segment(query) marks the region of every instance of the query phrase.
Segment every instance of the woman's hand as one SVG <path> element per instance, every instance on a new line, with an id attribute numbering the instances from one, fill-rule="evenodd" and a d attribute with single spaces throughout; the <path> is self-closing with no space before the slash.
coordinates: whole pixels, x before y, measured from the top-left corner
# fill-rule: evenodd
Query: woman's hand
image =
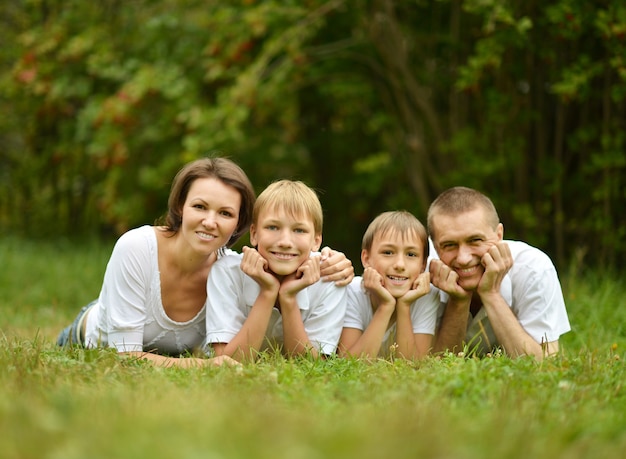
<path id="1" fill-rule="evenodd" d="M 321 256 L 320 273 L 323 281 L 328 282 L 334 282 L 338 286 L 345 286 L 349 284 L 354 277 L 354 268 L 351 261 L 341 252 L 333 250 L 328 247 L 324 247 L 321 251 Z"/>

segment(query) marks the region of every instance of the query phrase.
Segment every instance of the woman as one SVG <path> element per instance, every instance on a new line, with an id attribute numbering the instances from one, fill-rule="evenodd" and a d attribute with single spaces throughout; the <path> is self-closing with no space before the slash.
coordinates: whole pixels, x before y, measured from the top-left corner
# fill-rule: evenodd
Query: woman
<path id="1" fill-rule="evenodd" d="M 206 285 L 209 272 L 214 262 L 230 250 L 226 248 L 232 246 L 249 228 L 255 197 L 254 190 L 247 176 L 239 166 L 226 158 L 204 158 L 192 162 L 183 167 L 174 178 L 168 202 L 168 210 L 163 227 L 146 225 L 129 231 L 120 237 L 115 246 L 107 266 L 99 298 L 82 309 L 72 324 L 64 329 L 57 341 L 59 346 L 76 345 L 87 347 L 107 346 L 116 348 L 123 355 L 146 359 L 160 366 L 181 366 L 217 365 L 236 362 L 224 356 L 207 359 L 182 356 L 201 346 L 206 333 L 205 322 Z M 327 258 L 323 263 L 322 275 L 342 286 L 348 284 L 355 274 L 351 263 L 343 254 L 325 248 L 323 252 Z"/>

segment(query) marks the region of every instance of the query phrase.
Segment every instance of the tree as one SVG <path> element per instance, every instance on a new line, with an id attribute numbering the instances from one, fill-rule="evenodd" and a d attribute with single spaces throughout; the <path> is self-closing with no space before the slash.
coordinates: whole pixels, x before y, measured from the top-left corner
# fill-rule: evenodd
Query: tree
<path id="1" fill-rule="evenodd" d="M 260 190 L 277 177 L 300 178 L 319 190 L 326 216 L 325 241 L 358 261 L 361 235 L 372 218 L 386 209 L 405 208 L 424 220 L 429 202 L 445 187 L 461 184 L 478 188 L 493 198 L 510 237 L 522 238 L 547 250 L 560 266 L 585 254 L 594 264 L 622 266 L 626 251 L 624 134 L 626 82 L 626 7 L 603 1 L 559 0 L 555 2 L 480 0 L 313 0 L 223 1 L 177 0 L 11 1 L 0 6 L 3 39 L 15 45 L 0 50 L 0 105 L 10 116 L 0 122 L 1 167 L 0 226 L 4 229 L 37 232 L 53 224 L 57 233 L 119 232 L 152 220 L 163 212 L 172 176 L 184 162 L 217 150 L 240 163 Z"/>

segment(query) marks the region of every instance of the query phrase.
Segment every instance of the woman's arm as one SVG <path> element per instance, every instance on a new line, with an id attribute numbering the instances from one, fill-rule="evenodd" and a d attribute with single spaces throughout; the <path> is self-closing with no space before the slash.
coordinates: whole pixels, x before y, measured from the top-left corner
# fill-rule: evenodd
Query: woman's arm
<path id="1" fill-rule="evenodd" d="M 225 355 L 207 359 L 197 358 L 192 357 L 186 358 L 178 358 L 165 356 L 141 351 L 135 352 L 121 352 L 120 355 L 125 357 L 138 359 L 148 361 L 156 366 L 168 368 L 170 367 L 189 368 L 208 366 L 214 366 L 229 365 L 234 366 L 241 365 L 237 361 Z"/>
<path id="2" fill-rule="evenodd" d="M 338 286 L 348 286 L 354 277 L 354 268 L 351 261 L 341 252 L 333 250 L 328 247 L 324 247 L 321 251 L 321 255 L 320 274 L 324 282 L 334 282 Z"/>

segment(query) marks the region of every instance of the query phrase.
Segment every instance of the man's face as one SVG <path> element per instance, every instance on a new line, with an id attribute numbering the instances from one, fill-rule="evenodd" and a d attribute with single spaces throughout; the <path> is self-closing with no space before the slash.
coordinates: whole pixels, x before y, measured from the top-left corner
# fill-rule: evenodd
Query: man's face
<path id="1" fill-rule="evenodd" d="M 432 237 L 435 248 L 441 261 L 454 270 L 459 276 L 459 285 L 467 291 L 471 291 L 476 289 L 484 272 L 484 267 L 482 263 L 482 257 L 488 250 L 503 238 L 503 227 L 501 223 L 494 228 L 490 224 L 481 206 L 471 210 L 455 216 L 440 214 L 434 214 L 432 221 Z"/>

